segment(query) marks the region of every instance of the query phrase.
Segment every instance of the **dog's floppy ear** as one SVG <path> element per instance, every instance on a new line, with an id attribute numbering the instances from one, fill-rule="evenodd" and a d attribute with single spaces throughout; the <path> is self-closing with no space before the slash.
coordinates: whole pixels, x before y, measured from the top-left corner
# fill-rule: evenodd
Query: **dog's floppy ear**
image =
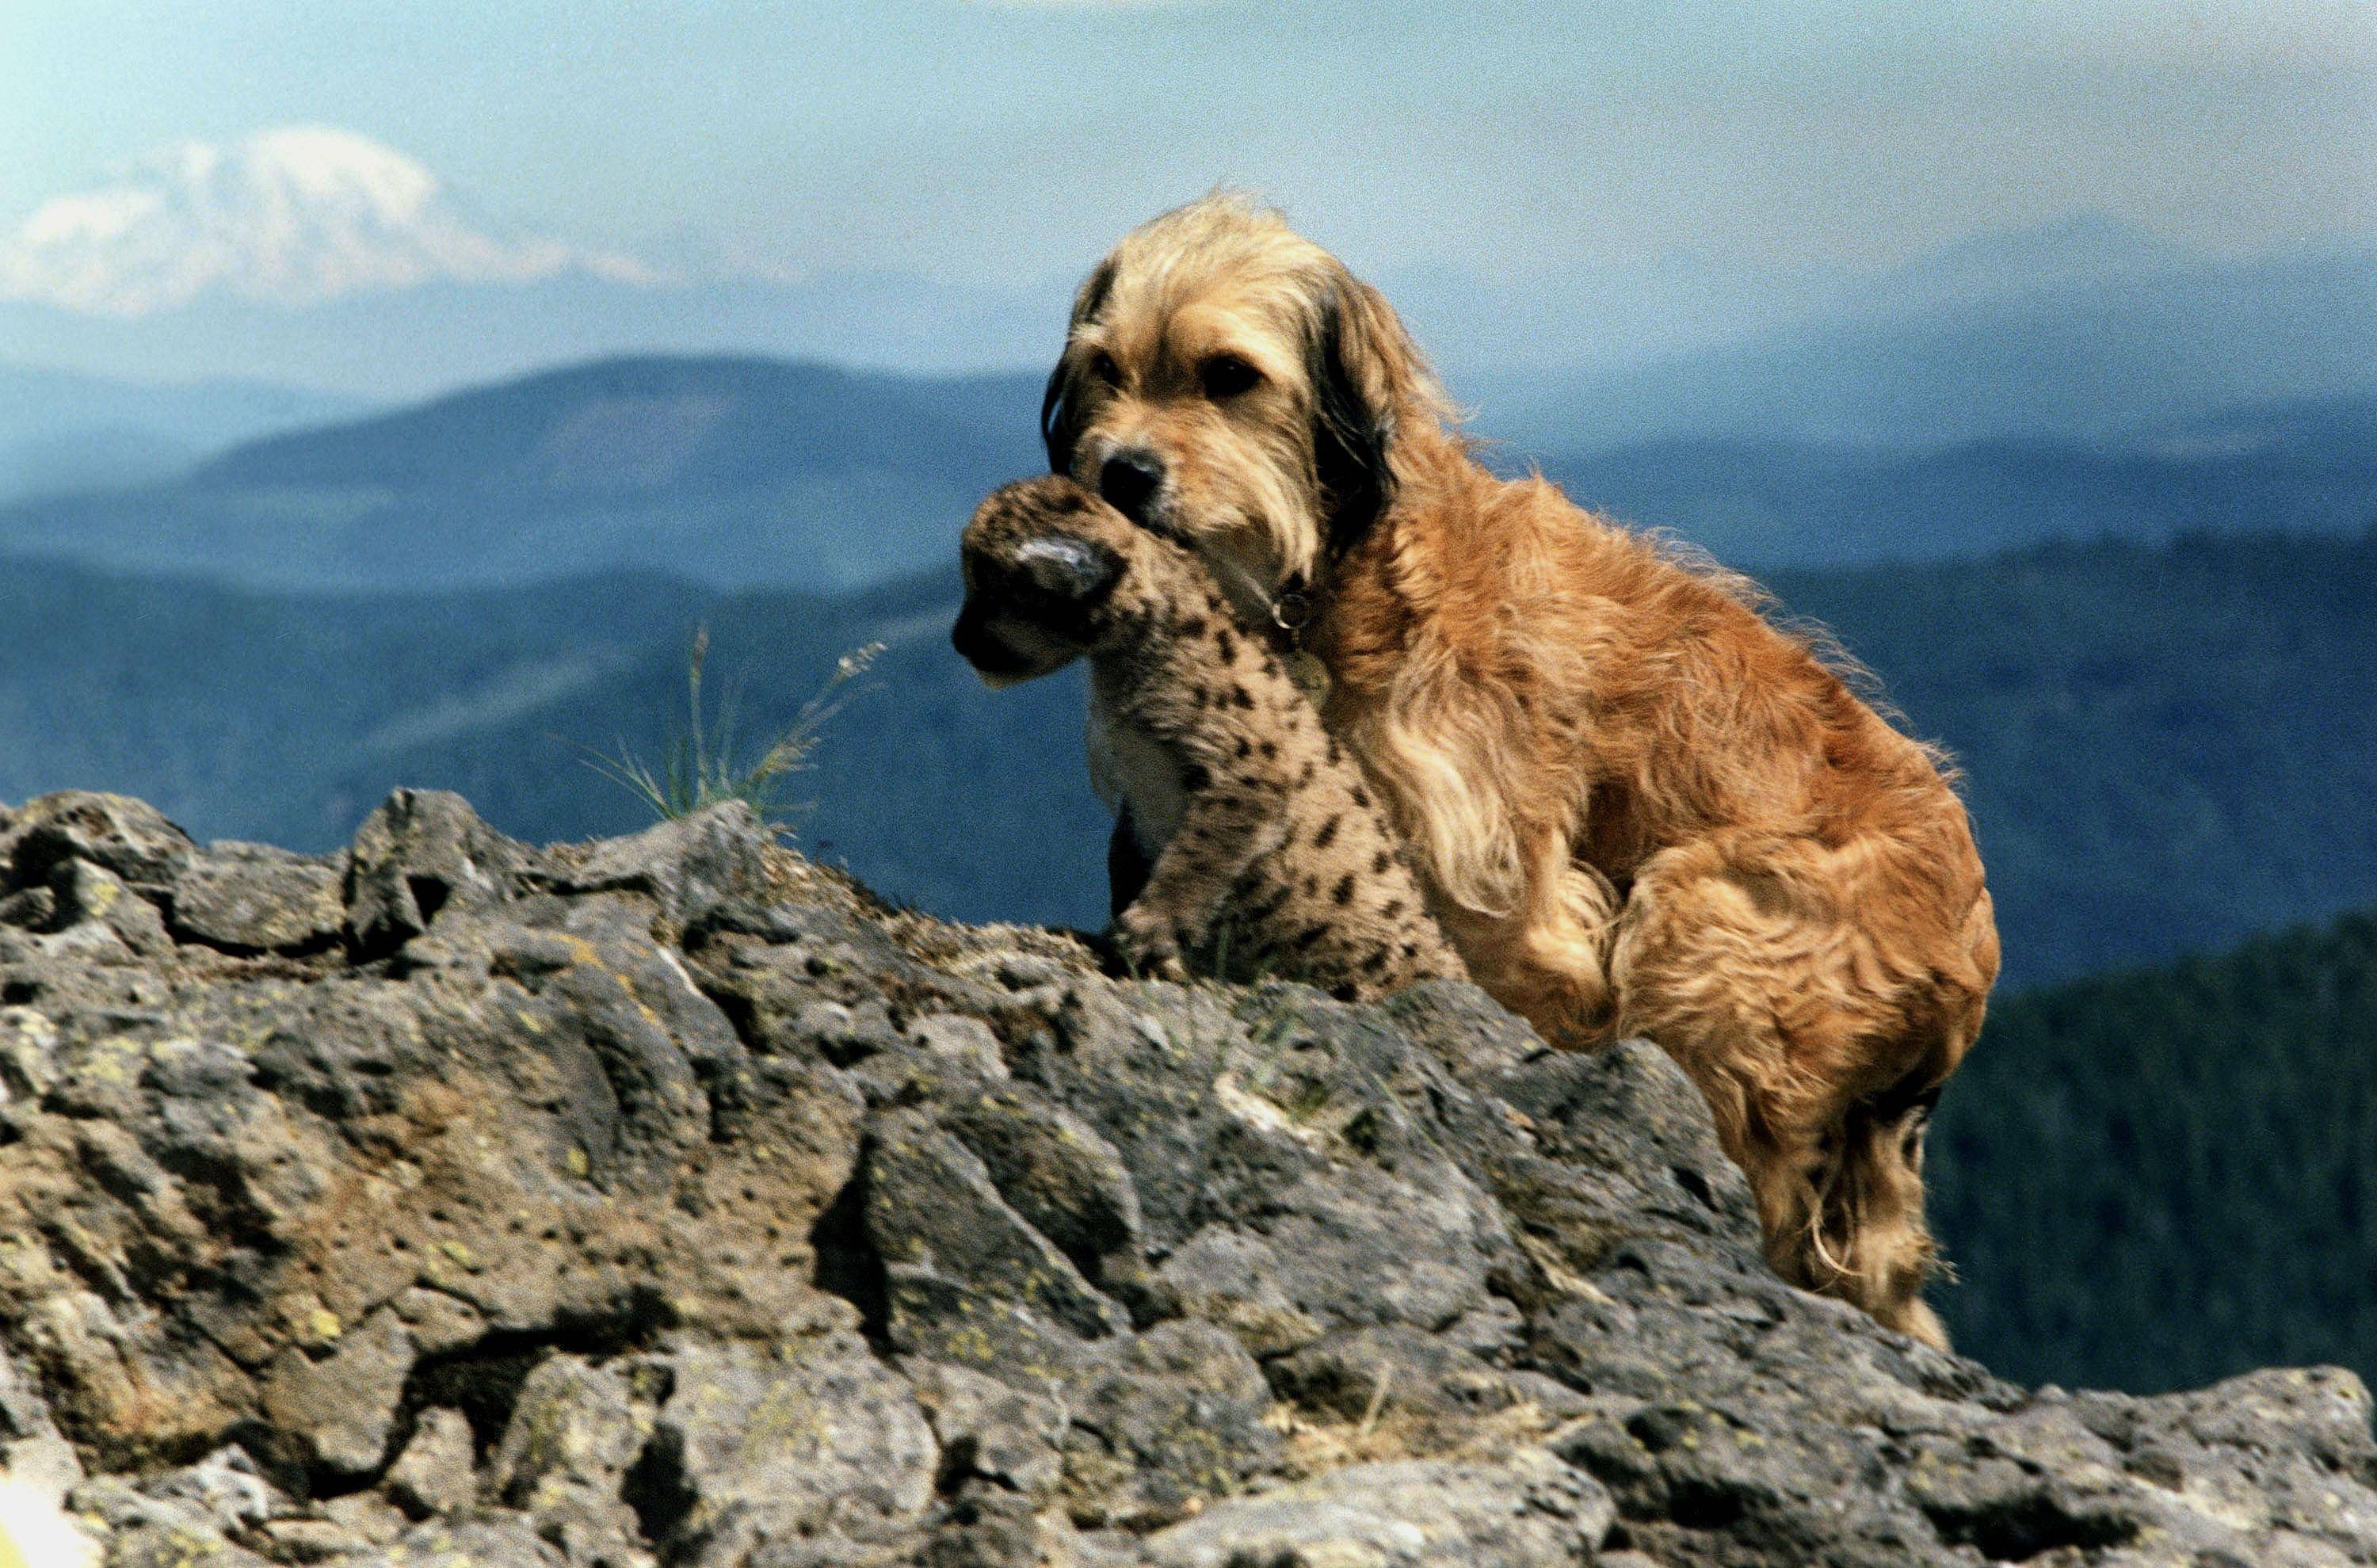
<path id="1" fill-rule="evenodd" d="M 1079 434 L 1078 420 L 1074 417 L 1076 402 L 1070 392 L 1070 356 L 1061 354 L 1046 380 L 1040 417 L 1041 430 L 1051 473 L 1061 474 L 1070 473 L 1073 451 Z"/>
<path id="2" fill-rule="evenodd" d="M 1078 402 L 1072 389 L 1070 346 L 1073 333 L 1103 308 L 1116 275 L 1116 264 L 1110 257 L 1094 269 L 1077 294 L 1068 328 L 1067 352 L 1061 353 L 1046 382 L 1040 417 L 1041 430 L 1052 473 L 1069 473 L 1079 431 Z"/>
<path id="3" fill-rule="evenodd" d="M 1316 473 L 1324 498 L 1328 541 L 1332 556 L 1341 556 L 1366 535 L 1392 498 L 1393 479 L 1388 458 L 1396 420 L 1395 355 L 1410 352 L 1399 322 L 1376 293 L 1349 276 L 1332 281 L 1323 296 L 1308 341 L 1308 373 L 1313 390 L 1313 446 Z"/>

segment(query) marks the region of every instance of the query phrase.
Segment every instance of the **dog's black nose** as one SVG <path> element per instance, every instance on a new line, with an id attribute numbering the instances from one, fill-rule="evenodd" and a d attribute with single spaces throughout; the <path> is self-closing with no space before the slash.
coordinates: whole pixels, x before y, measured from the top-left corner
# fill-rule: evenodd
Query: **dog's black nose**
<path id="1" fill-rule="evenodd" d="M 1139 449 L 1118 451 L 1107 459 L 1099 473 L 1099 492 L 1105 499 L 1133 522 L 1145 522 L 1148 505 L 1164 480 L 1164 470 L 1155 456 Z"/>

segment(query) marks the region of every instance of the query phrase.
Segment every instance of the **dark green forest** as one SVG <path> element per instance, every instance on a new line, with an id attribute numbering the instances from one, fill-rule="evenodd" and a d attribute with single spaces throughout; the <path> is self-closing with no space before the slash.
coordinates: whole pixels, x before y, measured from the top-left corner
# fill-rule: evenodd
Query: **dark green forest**
<path id="1" fill-rule="evenodd" d="M 2146 1391 L 2197 1384 L 2265 1364 L 2340 1363 L 2377 1378 L 2377 908 L 2330 924 L 2257 939 L 2229 952 L 1999 999 L 1972 1057 L 1949 1087 L 1930 1146 L 1934 1224 L 1963 1282 L 1934 1292 L 1961 1349 L 2015 1379 Z"/>

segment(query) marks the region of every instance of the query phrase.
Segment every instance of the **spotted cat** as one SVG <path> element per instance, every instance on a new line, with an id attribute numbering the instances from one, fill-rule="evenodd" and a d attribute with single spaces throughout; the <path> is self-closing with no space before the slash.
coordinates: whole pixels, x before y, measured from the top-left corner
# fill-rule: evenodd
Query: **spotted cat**
<path id="1" fill-rule="evenodd" d="M 1428 913 L 1378 803 L 1264 636 L 1246 627 L 1197 557 L 1134 523 L 1068 477 L 1047 476 L 1007 485 L 983 502 L 962 538 L 966 598 L 952 634 L 956 647 L 995 688 L 1042 676 L 1084 656 L 1111 727 L 1108 784 L 1149 862 L 1144 886 L 1116 918 L 1113 939 L 1125 959 L 1145 975 L 1299 978 L 1350 1000 L 1377 997 L 1427 977 L 1466 977 L 1463 964 Z"/>

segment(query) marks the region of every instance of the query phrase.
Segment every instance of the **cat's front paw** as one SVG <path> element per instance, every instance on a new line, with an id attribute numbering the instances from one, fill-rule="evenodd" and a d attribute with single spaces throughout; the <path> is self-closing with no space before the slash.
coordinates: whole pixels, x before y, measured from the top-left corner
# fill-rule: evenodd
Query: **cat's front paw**
<path id="1" fill-rule="evenodd" d="M 1115 920 L 1113 934 L 1114 946 L 1131 974 L 1141 978 L 1180 981 L 1188 977 L 1177 932 L 1171 921 L 1136 904 L 1125 909 Z"/>

